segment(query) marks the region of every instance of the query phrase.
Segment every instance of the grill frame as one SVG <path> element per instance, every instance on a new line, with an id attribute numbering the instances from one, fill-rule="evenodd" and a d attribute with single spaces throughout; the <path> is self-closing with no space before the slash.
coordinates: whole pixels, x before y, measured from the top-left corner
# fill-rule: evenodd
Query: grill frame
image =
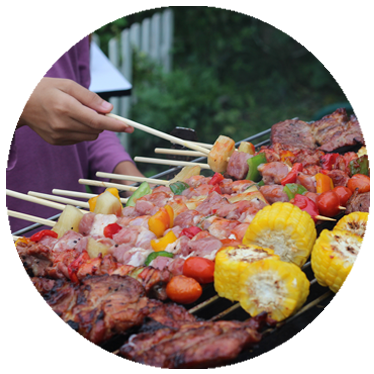
<path id="1" fill-rule="evenodd" d="M 302 267 L 311 283 L 311 292 L 303 308 L 285 321 L 263 331 L 263 338 L 258 346 L 243 351 L 227 368 L 284 368 L 291 369 L 304 367 L 313 362 L 318 365 L 318 359 L 326 349 L 336 347 L 342 339 L 353 334 L 359 329 L 363 336 L 361 340 L 350 346 L 348 350 L 331 358 L 328 364 L 319 366 L 319 368 L 335 368 L 370 343 L 370 290 L 358 297 L 345 297 L 334 294 L 326 288 L 319 286 L 310 268 L 310 261 Z M 119 347 L 126 341 L 126 337 L 117 336 L 95 348 L 75 341 L 67 343 L 53 332 L 33 325 L 6 317 L 7 331 L 7 368 L 57 368 L 61 367 L 72 368 L 135 368 L 119 355 Z M 204 289 L 202 301 L 188 306 L 189 311 L 203 318 L 212 320 L 225 319 L 236 319 L 243 320 L 249 317 L 241 308 L 239 304 L 218 297 L 212 285 L 206 285 Z M 176 167 L 153 176 L 158 179 L 170 179 L 180 171 L 181 167 Z M 256 141 L 268 135 L 272 129 L 268 129 L 241 141 Z M 42 226 L 41 224 L 34 224 L 14 233 L 14 235 L 24 235 L 33 230 Z M 266 139 L 256 144 L 256 148 L 270 143 L 270 139 Z M 322 223 L 317 228 L 318 232 L 332 224 Z M 206 157 L 199 157 L 193 162 L 201 162 Z M 57 220 L 60 213 L 49 219 Z M 51 363 L 46 356 L 53 356 Z M 47 343 L 40 342 L 38 336 Z M 46 362 L 45 366 L 41 365 L 42 360 Z M 331 309 L 331 313 L 323 313 Z"/>

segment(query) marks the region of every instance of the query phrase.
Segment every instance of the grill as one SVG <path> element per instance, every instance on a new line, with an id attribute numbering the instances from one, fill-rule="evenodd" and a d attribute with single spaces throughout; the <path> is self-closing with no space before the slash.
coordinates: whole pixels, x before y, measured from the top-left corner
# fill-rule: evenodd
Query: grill
<path id="1" fill-rule="evenodd" d="M 351 366 L 369 368 L 370 318 L 370 291 L 356 297 L 345 297 L 338 295 L 319 285 L 315 279 L 309 261 L 302 268 L 311 283 L 309 296 L 303 308 L 296 314 L 273 327 L 262 330 L 263 338 L 257 346 L 245 350 L 225 368 L 229 369 L 260 368 L 270 369 L 279 368 L 336 368 L 348 359 L 360 356 L 360 362 Z M 130 369 L 135 368 L 120 355 L 119 348 L 127 341 L 127 336 L 117 336 L 95 347 L 75 341 L 66 342 L 51 331 L 9 318 L 6 318 L 6 361 L 8 369 L 29 368 L 34 369 L 71 368 Z M 199 302 L 188 306 L 190 313 L 207 320 L 246 320 L 249 316 L 237 303 L 218 297 L 212 284 L 205 286 Z M 256 147 L 268 144 L 270 139 L 261 140 L 269 135 L 270 129 L 243 140 L 257 143 Z M 155 176 L 155 178 L 172 178 L 180 169 L 174 168 Z M 41 225 L 34 224 L 14 234 L 23 235 Z M 331 222 L 317 225 L 318 232 L 325 228 L 330 228 Z M 58 219 L 58 214 L 50 219 Z M 195 162 L 203 161 L 202 157 Z"/>

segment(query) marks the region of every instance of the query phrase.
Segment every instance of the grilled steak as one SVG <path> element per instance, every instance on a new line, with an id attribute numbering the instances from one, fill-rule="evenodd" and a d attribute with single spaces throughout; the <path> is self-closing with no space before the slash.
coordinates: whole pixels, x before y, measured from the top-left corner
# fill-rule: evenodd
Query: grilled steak
<path id="1" fill-rule="evenodd" d="M 317 146 L 316 141 L 312 133 L 311 126 L 307 123 L 303 121 L 296 119 L 288 120 L 274 124 L 271 129 L 271 143 L 274 148 L 279 148 L 285 150 L 291 150 L 307 149 L 314 150 Z"/>
<path id="2" fill-rule="evenodd" d="M 359 194 L 357 189 L 352 195 L 347 202 L 346 210 L 345 213 L 348 214 L 357 211 L 365 212 L 369 212 L 370 200 L 370 192 L 363 193 Z"/>
<path id="3" fill-rule="evenodd" d="M 52 289 L 49 281 L 42 281 L 38 278 L 32 278 L 34 283 L 48 304 L 61 318 L 82 335 L 95 344 L 101 344 L 118 334 L 123 334 L 131 328 L 142 324 L 144 319 L 154 308 L 163 305 L 160 301 L 148 299 L 145 295 L 145 291 L 141 284 L 129 276 L 105 275 L 101 276 L 88 276 L 79 284 L 74 284 L 63 279 L 55 280 Z"/>
<path id="4" fill-rule="evenodd" d="M 121 347 L 119 354 L 133 361 L 156 367 L 171 368 L 202 368 L 215 367 L 230 362 L 247 346 L 260 341 L 261 335 L 258 331 L 266 320 L 266 314 L 262 314 L 245 322 L 229 321 L 203 321 L 182 323 L 179 328 L 160 326 L 157 330 L 150 332 L 144 332 L 131 336 L 128 342 Z"/>
<path id="5" fill-rule="evenodd" d="M 27 315 L 33 312 L 44 295 L 53 288 L 55 281 L 49 279 L 39 278 L 32 278 L 22 274 L 18 274 L 12 277 L 8 276 L 6 278 L 6 316 L 12 318 L 25 319 Z"/>
<path id="6" fill-rule="evenodd" d="M 319 149 L 326 152 L 331 152 L 344 146 L 352 146 L 358 144 L 364 144 L 363 135 L 357 118 L 353 116 L 349 118 L 345 109 L 344 108 L 340 108 L 331 114 L 324 117 L 320 120 L 314 122 L 311 126 L 313 134 L 316 140 L 320 145 Z"/>

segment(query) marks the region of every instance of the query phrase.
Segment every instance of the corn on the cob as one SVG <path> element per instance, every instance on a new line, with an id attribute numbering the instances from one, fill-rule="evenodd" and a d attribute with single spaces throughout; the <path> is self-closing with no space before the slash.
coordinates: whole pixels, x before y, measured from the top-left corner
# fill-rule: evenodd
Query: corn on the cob
<path id="1" fill-rule="evenodd" d="M 239 300 L 242 308 L 248 312 L 252 317 L 264 311 L 268 312 L 270 317 L 276 321 L 280 321 L 288 317 L 297 311 L 305 302 L 309 294 L 309 290 L 310 284 L 304 272 L 297 265 L 274 259 L 265 259 L 253 263 L 244 270 L 240 278 L 239 289 Z"/>
<path id="2" fill-rule="evenodd" d="M 311 254 L 311 266 L 318 283 L 323 286 L 328 286 L 335 294 L 340 288 L 348 275 L 359 252 L 363 239 L 359 236 L 348 231 L 346 231 L 335 229 L 331 231 L 325 229 L 321 233 L 319 237 L 316 241 Z"/>
<path id="3" fill-rule="evenodd" d="M 347 215 L 346 215 L 339 220 L 334 229 L 346 230 L 358 235 L 363 238 L 365 233 L 366 228 L 368 219 L 368 214 L 370 213 L 364 212 L 353 212 Z"/>
<path id="4" fill-rule="evenodd" d="M 284 202 L 277 202 L 264 208 L 258 212 L 249 226 L 243 239 L 243 244 L 252 244 L 273 249 L 275 254 L 279 255 L 282 261 L 291 262 L 301 267 L 305 263 L 309 256 L 316 238 L 316 231 L 315 224 L 310 215 L 293 204 Z"/>
<path id="5" fill-rule="evenodd" d="M 224 297 L 232 301 L 238 301 L 239 299 L 238 286 L 241 274 L 245 268 L 255 261 L 258 261 L 267 258 L 272 258 L 279 259 L 279 256 L 275 255 L 273 250 L 267 248 L 263 248 L 255 245 L 239 245 L 241 246 L 234 247 L 230 246 L 222 249 L 218 252 L 215 258 L 214 285 L 215 289 L 219 296 Z"/>

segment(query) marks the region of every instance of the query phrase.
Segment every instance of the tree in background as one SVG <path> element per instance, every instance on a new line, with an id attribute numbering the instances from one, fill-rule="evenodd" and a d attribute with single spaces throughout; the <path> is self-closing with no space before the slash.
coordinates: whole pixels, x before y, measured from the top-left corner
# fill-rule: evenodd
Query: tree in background
<path id="1" fill-rule="evenodd" d="M 213 143 L 219 134 L 227 135 L 237 141 L 268 128 L 277 122 L 296 117 L 309 121 L 315 119 L 316 114 L 326 106 L 344 103 L 349 107 L 346 97 L 332 76 L 316 58 L 305 48 L 289 36 L 270 25 L 252 17 L 231 11 L 208 7 L 173 7 L 175 23 L 174 29 L 173 72 L 166 74 L 141 53 L 137 53 L 134 64 L 133 95 L 135 103 L 130 118 L 169 133 L 176 126 L 195 128 L 200 141 Z M 164 8 L 134 14 L 118 20 L 97 31 L 101 39 L 113 37 L 113 29 L 121 30 L 121 25 L 131 26 L 134 22 L 139 22 Z M 160 140 L 138 131 L 133 134 L 133 155 L 153 155 L 153 149 L 160 144 Z"/>

